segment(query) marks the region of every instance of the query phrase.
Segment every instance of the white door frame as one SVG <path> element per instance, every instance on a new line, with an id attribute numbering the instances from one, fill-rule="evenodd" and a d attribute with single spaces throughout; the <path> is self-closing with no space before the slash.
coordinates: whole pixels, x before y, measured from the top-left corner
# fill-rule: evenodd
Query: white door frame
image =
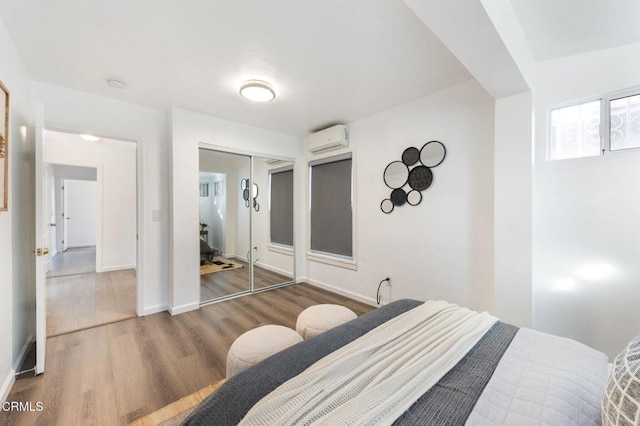
<path id="1" fill-rule="evenodd" d="M 144 183 L 143 140 L 129 135 L 106 135 L 102 132 L 101 136 L 111 139 L 118 139 L 136 144 L 136 312 L 138 316 L 145 315 L 144 294 L 144 227 L 140 225 L 144 223 L 144 212 L 143 193 Z M 36 140 L 35 169 L 36 191 L 36 248 L 42 247 L 42 232 L 43 216 L 41 210 L 38 210 L 38 204 L 43 205 L 42 197 L 43 193 L 42 188 L 44 177 L 42 171 L 44 163 L 43 142 L 43 132 L 45 128 L 68 133 L 83 134 L 95 134 L 89 129 L 74 128 L 57 123 L 45 122 L 43 105 L 39 102 L 36 106 Z M 42 257 L 36 257 L 36 374 L 43 373 L 46 348 L 46 294 L 44 264 Z M 98 258 L 101 266 L 102 256 L 98 254 L 102 240 L 96 247 L 96 270 L 98 266 Z M 98 202 L 98 223 L 102 223 L 101 210 L 102 197 L 100 196 Z M 97 180 L 102 183 L 102 165 L 97 171 Z M 96 234 L 96 244 L 102 237 L 102 230 Z M 99 182 L 98 191 L 101 195 L 103 188 Z M 79 166 L 81 164 L 69 164 Z"/>
<path id="2" fill-rule="evenodd" d="M 46 179 L 44 163 L 44 124 L 43 105 L 40 103 L 36 105 L 35 116 L 35 230 L 35 245 L 34 250 L 36 253 L 35 261 L 36 271 L 36 358 L 35 373 L 40 374 L 45 371 L 46 337 L 46 285 L 45 258 L 42 254 L 42 250 L 47 247 L 48 242 L 45 239 L 45 222 L 46 202 L 45 197 L 46 191 L 43 190 L 46 184 Z"/>
<path id="3" fill-rule="evenodd" d="M 90 162 L 84 163 L 78 162 L 48 162 L 47 165 L 52 164 L 64 166 L 91 168 L 96 168 L 97 196 L 96 234 L 96 272 L 103 272 L 102 263 L 103 224 L 103 213 L 102 215 L 104 186 L 103 177 L 103 164 Z M 63 251 L 68 248 L 68 231 L 66 221 L 66 208 L 67 202 L 66 200 L 67 194 L 63 188 L 62 193 L 63 198 L 62 203 L 62 209 L 64 216 L 61 222 L 63 222 Z M 62 179 L 63 185 L 65 180 L 75 180 L 73 179 Z"/>

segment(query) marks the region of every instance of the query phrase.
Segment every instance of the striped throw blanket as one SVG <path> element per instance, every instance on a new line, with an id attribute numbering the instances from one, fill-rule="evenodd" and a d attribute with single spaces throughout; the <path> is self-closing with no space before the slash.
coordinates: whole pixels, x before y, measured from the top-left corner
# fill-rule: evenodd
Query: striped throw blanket
<path id="1" fill-rule="evenodd" d="M 307 370 L 284 383 L 257 403 L 242 420 L 242 425 L 287 424 L 390 424 L 402 414 L 467 354 L 498 319 L 485 313 L 478 313 L 441 301 L 429 301 L 387 322 L 310 366 Z"/>

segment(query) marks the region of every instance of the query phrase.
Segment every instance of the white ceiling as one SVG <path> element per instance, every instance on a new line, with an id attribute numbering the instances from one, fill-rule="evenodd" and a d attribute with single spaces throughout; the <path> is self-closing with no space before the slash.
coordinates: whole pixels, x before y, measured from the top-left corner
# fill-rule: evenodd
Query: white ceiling
<path id="1" fill-rule="evenodd" d="M 175 106 L 269 129 L 297 135 L 338 122 L 349 122 L 472 78 L 469 73 L 402 0 L 236 0 L 107 0 L 0 0 L 0 16 L 9 30 L 31 76 L 35 80 L 157 107 Z M 279 96 L 270 104 L 253 104 L 239 97 L 236 90 L 243 80 L 257 78 L 272 82 Z M 105 80 L 111 76 L 128 82 L 128 89 L 118 90 L 107 87 Z"/>
<path id="2" fill-rule="evenodd" d="M 640 42 L 640 0 L 510 0 L 527 39 L 531 51 L 535 60 L 544 60 Z"/>

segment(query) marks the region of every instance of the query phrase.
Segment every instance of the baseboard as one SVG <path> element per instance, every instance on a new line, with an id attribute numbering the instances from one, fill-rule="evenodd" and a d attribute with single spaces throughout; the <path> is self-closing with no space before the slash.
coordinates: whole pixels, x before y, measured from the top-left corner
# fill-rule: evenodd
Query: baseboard
<path id="1" fill-rule="evenodd" d="M 16 370 L 12 368 L 9 372 L 8 376 L 5 380 L 0 389 L 0 400 L 3 404 L 7 399 L 9 394 L 12 387 L 15 382 L 15 378 Z"/>
<path id="2" fill-rule="evenodd" d="M 104 272 L 109 272 L 121 270 L 135 269 L 137 265 L 130 264 L 132 265 L 123 265 L 104 267 L 100 268 L 99 273 Z"/>
<path id="3" fill-rule="evenodd" d="M 15 371 L 19 371 L 21 367 L 24 362 L 27 355 L 28 355 L 28 351 L 34 341 L 34 337 L 31 333 L 31 335 L 29 335 L 18 356 L 14 363 L 13 368 Z"/>
<path id="4" fill-rule="evenodd" d="M 13 367 L 9 372 L 8 376 L 5 380 L 0 389 L 0 401 L 5 402 L 8 396 L 15 381 L 16 372 L 19 371 L 24 361 L 33 342 L 33 335 L 29 335 L 24 344 L 17 358 L 14 362 Z"/>
<path id="5" fill-rule="evenodd" d="M 72 248 L 83 248 L 94 247 L 97 245 L 94 243 L 85 243 L 81 244 L 67 244 L 67 249 Z"/>
<path id="6" fill-rule="evenodd" d="M 167 311 L 169 310 L 168 305 L 164 304 L 160 304 L 162 305 L 157 305 L 149 307 L 144 308 L 142 312 L 141 316 L 145 316 L 161 312 Z"/>
<path id="7" fill-rule="evenodd" d="M 357 293 L 342 289 L 338 287 L 315 280 L 310 279 L 305 277 L 301 277 L 296 280 L 299 283 L 307 283 L 312 285 L 326 290 L 361 302 L 372 306 L 377 307 L 378 306 L 375 300 L 371 298 L 363 296 Z"/>
<path id="8" fill-rule="evenodd" d="M 176 315 L 194 310 L 198 309 L 201 303 L 197 302 L 193 302 L 195 303 L 190 303 L 181 305 L 176 307 L 171 307 L 170 306 L 169 311 L 171 315 Z"/>
<path id="9" fill-rule="evenodd" d="M 275 273 L 289 277 L 292 277 L 292 272 L 288 271 L 268 265 L 264 264 L 260 262 L 256 262 L 254 265 L 262 268 Z"/>

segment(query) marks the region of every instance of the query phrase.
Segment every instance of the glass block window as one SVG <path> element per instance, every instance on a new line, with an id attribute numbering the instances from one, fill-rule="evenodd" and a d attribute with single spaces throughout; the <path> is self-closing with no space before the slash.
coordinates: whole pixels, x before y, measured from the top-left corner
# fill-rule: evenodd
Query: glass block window
<path id="1" fill-rule="evenodd" d="M 634 95 L 610 100 L 610 127 L 609 131 L 610 143 L 610 150 L 613 151 L 640 147 L 640 95 Z"/>
<path id="2" fill-rule="evenodd" d="M 600 134 L 601 100 L 587 102 L 551 110 L 551 132 L 548 159 L 552 160 L 596 156 L 600 154 L 601 145 Z"/>

